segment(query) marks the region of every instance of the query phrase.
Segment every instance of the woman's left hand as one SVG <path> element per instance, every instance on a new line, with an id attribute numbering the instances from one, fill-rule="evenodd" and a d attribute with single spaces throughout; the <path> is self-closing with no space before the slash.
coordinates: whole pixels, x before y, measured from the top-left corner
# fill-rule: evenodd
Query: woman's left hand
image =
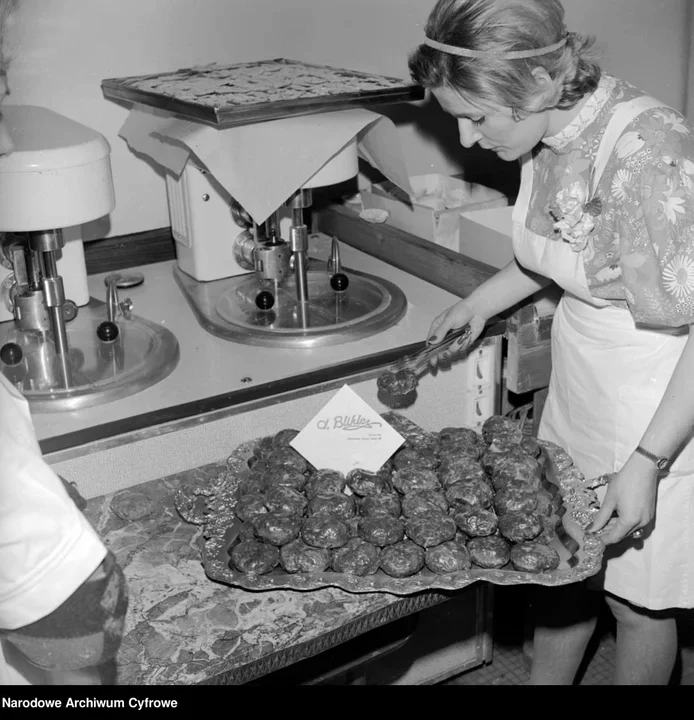
<path id="1" fill-rule="evenodd" d="M 622 470 L 615 474 L 609 483 L 603 503 L 588 531 L 594 533 L 601 531 L 609 522 L 614 513 L 617 517 L 615 521 L 600 539 L 606 545 L 615 544 L 622 541 L 635 531 L 647 528 L 655 516 L 657 485 L 657 472 L 652 464 L 645 465 L 639 461 L 641 456 L 637 456 L 626 463 Z"/>

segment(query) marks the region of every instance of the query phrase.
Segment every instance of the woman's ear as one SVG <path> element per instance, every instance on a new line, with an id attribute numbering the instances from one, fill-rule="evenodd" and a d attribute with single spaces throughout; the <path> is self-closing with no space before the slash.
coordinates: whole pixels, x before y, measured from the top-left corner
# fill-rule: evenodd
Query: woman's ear
<path id="1" fill-rule="evenodd" d="M 532 71 L 532 74 L 538 87 L 538 90 L 543 91 L 547 91 L 554 88 L 554 82 L 545 68 L 537 65 Z"/>
<path id="2" fill-rule="evenodd" d="M 557 93 L 558 87 L 557 81 L 553 80 L 545 68 L 540 66 L 537 66 L 531 71 L 537 87 L 537 97 L 542 99 L 542 102 L 552 102 Z"/>

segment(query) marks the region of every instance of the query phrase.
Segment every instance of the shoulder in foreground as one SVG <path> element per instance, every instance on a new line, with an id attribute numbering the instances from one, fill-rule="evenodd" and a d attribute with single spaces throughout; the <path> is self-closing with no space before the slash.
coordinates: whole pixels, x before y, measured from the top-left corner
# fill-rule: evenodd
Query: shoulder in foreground
<path id="1" fill-rule="evenodd" d="M 691 164 L 694 154 L 694 128 L 691 122 L 679 112 L 666 106 L 658 106 L 644 111 L 626 128 L 617 144 L 616 151 L 620 160 L 625 160 L 634 155 L 647 153 L 654 162 L 662 161 L 674 168 L 681 161 Z"/>

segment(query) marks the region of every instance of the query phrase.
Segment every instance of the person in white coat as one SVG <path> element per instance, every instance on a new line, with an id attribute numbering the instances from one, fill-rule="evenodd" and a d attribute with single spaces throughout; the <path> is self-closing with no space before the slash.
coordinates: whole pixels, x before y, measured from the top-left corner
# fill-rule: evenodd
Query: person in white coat
<path id="1" fill-rule="evenodd" d="M 461 145 L 488 148 L 503 160 L 522 163 L 521 185 L 513 216 L 514 261 L 431 323 L 429 342 L 441 340 L 449 330 L 470 323 L 473 343 L 489 319 L 555 282 L 564 290 L 552 326 L 552 374 L 538 435 L 563 447 L 587 478 L 610 477 L 590 531 L 599 533 L 606 546 L 604 572 L 591 583 L 538 592 L 531 684 L 572 684 L 594 630 L 601 591 L 617 622 L 616 684 L 667 684 L 677 652 L 676 609 L 694 607 L 694 414 L 694 341 L 688 329 L 694 320 L 694 132 L 684 116 L 629 84 L 602 72 L 592 53 L 592 39 L 566 30 L 564 10 L 559 0 L 440 0 L 430 14 L 422 43 L 409 57 L 413 81 L 429 89 L 444 110 L 458 120 Z"/>
<path id="2" fill-rule="evenodd" d="M 122 570 L 77 506 L 83 500 L 73 487 L 59 478 L 42 457 L 26 400 L 0 372 L 0 685 L 49 684 L 100 684 L 114 680 L 108 663 L 113 660 L 121 642 L 127 606 L 127 589 Z M 8 92 L 7 65 L 2 42 L 9 17 L 17 4 L 16 0 L 0 0 L 0 104 Z M 0 115 L 0 157 L 12 152 L 12 142 Z"/>
<path id="3" fill-rule="evenodd" d="M 26 400 L 0 373 L 0 685 L 105 684 L 114 681 L 113 668 L 106 664 L 114 659 L 121 642 L 127 606 L 127 590 L 124 576 L 113 555 L 108 551 L 77 505 L 84 503 L 73 487 L 61 480 L 42 458 Z"/>

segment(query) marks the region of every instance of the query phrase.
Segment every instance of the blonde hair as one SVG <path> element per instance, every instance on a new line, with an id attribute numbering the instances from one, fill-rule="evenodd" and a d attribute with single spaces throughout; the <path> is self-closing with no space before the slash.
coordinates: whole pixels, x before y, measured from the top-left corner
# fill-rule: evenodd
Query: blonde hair
<path id="1" fill-rule="evenodd" d="M 584 95 L 596 89 L 602 72 L 592 51 L 595 39 L 569 32 L 566 44 L 555 52 L 525 59 L 503 59 L 491 53 L 536 49 L 555 43 L 567 34 L 564 22 L 564 8 L 559 0 L 438 0 L 428 19 L 425 30 L 427 37 L 438 42 L 483 52 L 490 52 L 489 56 L 472 58 L 460 57 L 421 44 L 409 57 L 409 67 L 413 81 L 426 88 L 449 87 L 482 108 L 510 107 L 517 119 L 525 115 L 556 108 L 568 109 L 576 105 Z M 555 88 L 551 95 L 540 95 L 533 71 L 538 67 L 543 67 L 554 82 Z"/>

